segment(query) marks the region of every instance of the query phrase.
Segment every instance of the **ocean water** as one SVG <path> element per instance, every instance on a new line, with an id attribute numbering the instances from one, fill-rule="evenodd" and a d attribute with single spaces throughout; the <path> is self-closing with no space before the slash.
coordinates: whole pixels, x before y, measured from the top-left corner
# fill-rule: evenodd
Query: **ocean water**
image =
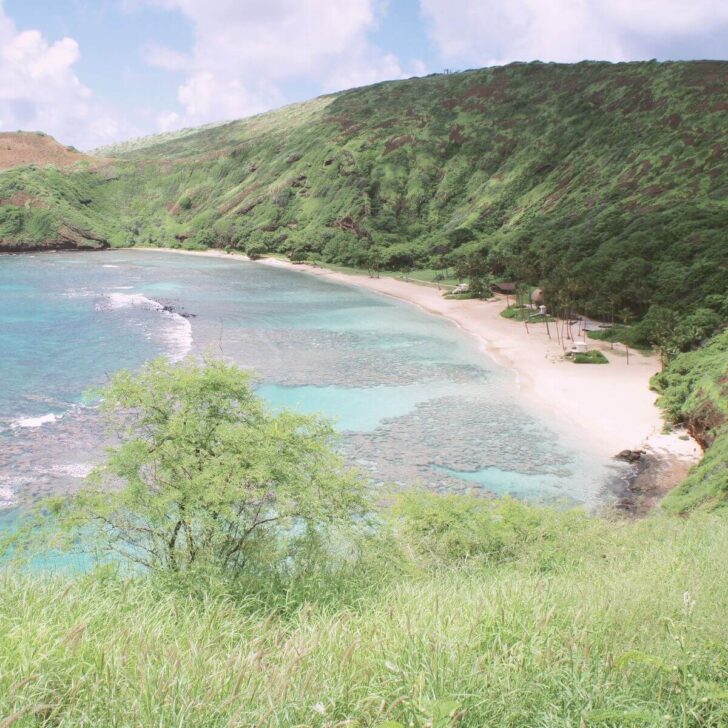
<path id="1" fill-rule="evenodd" d="M 323 413 L 334 421 L 345 457 L 377 486 L 418 484 L 437 491 L 484 491 L 538 500 L 555 500 L 594 505 L 608 501 L 619 487 L 625 468 L 597 458 L 520 399 L 513 374 L 486 359 L 471 338 L 447 322 L 427 315 L 414 306 L 327 280 L 252 263 L 145 251 L 0 256 L 0 506 L 22 505 L 46 493 L 72 491 L 102 456 L 105 439 L 102 423 L 87 390 L 105 383 L 120 368 L 134 369 L 160 354 L 176 361 L 189 354 L 224 357 L 254 371 L 258 391 L 273 407 Z"/>

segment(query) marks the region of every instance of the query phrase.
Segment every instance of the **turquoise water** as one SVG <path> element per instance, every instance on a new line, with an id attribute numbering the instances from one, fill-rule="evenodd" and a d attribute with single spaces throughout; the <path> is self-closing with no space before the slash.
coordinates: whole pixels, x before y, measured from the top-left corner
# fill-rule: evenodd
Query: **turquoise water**
<path id="1" fill-rule="evenodd" d="M 526 473 L 504 469 L 495 466 L 491 466 L 482 470 L 470 472 L 455 471 L 449 468 L 439 468 L 440 471 L 475 484 L 484 489 L 498 495 L 518 494 L 522 497 L 530 499 L 547 498 L 551 495 L 557 496 L 561 490 L 560 475 L 537 473 Z"/>
<path id="2" fill-rule="evenodd" d="M 441 491 L 482 490 L 539 499 L 565 499 L 592 504 L 608 499 L 623 470 L 595 459 L 520 402 L 511 373 L 493 365 L 477 351 L 473 341 L 447 322 L 428 316 L 413 306 L 319 278 L 251 263 L 141 251 L 117 251 L 101 253 L 0 256 L 0 445 L 0 502 L 19 505 L 43 493 L 74 489 L 98 459 L 104 436 L 98 414 L 84 395 L 89 386 L 103 384 L 118 368 L 135 368 L 158 354 L 178 359 L 189 353 L 222 356 L 254 370 L 259 393 L 275 408 L 288 407 L 304 412 L 320 412 L 333 419 L 345 457 L 375 483 L 419 484 Z"/>

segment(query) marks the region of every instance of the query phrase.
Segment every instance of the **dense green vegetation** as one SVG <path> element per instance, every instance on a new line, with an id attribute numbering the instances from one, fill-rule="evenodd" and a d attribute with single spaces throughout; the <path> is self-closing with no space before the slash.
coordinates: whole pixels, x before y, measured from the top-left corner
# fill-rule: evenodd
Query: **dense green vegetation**
<path id="1" fill-rule="evenodd" d="M 102 471 L 120 480 L 99 499 L 95 484 L 61 504 L 54 500 L 40 506 L 41 520 L 15 532 L 13 555 L 24 556 L 24 546 L 90 552 L 102 558 L 99 567 L 76 574 L 7 570 L 0 574 L 0 711 L 5 726 L 274 726 L 471 727 L 666 726 L 718 728 L 728 721 L 727 574 L 723 561 L 728 545 L 728 521 L 713 513 L 699 513 L 686 520 L 665 514 L 627 523 L 502 500 L 405 492 L 388 504 L 369 500 L 366 517 L 352 517 L 364 503 L 355 476 L 342 471 L 319 420 L 286 414 L 269 415 L 251 394 L 245 374 L 221 363 L 168 365 L 157 361 L 136 376 L 120 373 L 103 397 L 121 438 Z M 225 561 L 226 545 L 239 543 L 244 558 Z M 130 559 L 108 561 L 109 550 L 126 552 Z"/>
<path id="2" fill-rule="evenodd" d="M 685 511 L 701 506 L 725 507 L 728 497 L 728 329 L 716 337 L 706 346 L 695 351 L 678 355 L 664 371 L 654 377 L 653 385 L 660 394 L 659 402 L 672 420 L 686 425 L 690 432 L 706 449 L 703 460 L 691 472 L 688 478 L 668 496 L 664 506 L 675 511 Z"/>
<path id="3" fill-rule="evenodd" d="M 0 172 L 0 251 L 4 248 L 16 249 L 61 246 L 94 248 L 103 246 L 113 224 L 112 208 L 99 205 L 104 177 L 109 174 L 108 168 L 91 173 L 86 163 L 69 170 L 60 170 L 52 166 L 16 168 Z"/>

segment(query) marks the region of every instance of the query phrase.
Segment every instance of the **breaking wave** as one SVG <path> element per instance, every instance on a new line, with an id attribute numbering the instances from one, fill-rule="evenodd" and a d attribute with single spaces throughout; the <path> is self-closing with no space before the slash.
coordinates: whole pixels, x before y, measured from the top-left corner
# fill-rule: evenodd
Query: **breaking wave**
<path id="1" fill-rule="evenodd" d="M 45 424 L 53 423 L 62 418 L 64 416 L 53 413 L 48 413 L 40 416 L 19 418 L 10 423 L 11 429 L 24 428 L 35 428 L 40 427 Z"/>
<path id="2" fill-rule="evenodd" d="M 142 294 L 132 293 L 111 292 L 105 295 L 102 302 L 96 305 L 97 310 L 113 310 L 134 307 L 156 312 L 163 316 L 168 324 L 161 332 L 168 349 L 168 357 L 173 363 L 182 359 L 191 351 L 193 340 L 191 323 L 185 317 L 159 302 Z"/>

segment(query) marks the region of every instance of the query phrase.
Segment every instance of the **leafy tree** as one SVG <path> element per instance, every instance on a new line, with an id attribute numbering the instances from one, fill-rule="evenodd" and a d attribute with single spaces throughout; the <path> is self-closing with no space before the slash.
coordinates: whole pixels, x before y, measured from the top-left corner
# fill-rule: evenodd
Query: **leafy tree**
<path id="1" fill-rule="evenodd" d="M 136 375 L 122 370 L 103 393 L 103 407 L 120 442 L 110 450 L 107 462 L 93 474 L 90 485 L 73 497 L 54 499 L 43 505 L 55 515 L 50 521 L 61 524 L 65 535 L 58 546 L 68 549 L 80 542 L 82 549 L 118 554 L 149 569 L 178 573 L 199 568 L 235 575 L 275 558 L 283 561 L 306 538 L 320 538 L 331 524 L 349 520 L 364 506 L 360 482 L 331 450 L 332 427 L 320 418 L 284 412 L 271 415 L 252 391 L 249 376 L 237 367 L 218 361 L 171 363 L 156 359 Z M 30 540 L 39 538 L 31 529 Z"/>
<path id="2" fill-rule="evenodd" d="M 216 236 L 213 230 L 209 228 L 204 228 L 200 230 L 189 239 L 189 242 L 194 245 L 198 249 L 202 249 L 212 247 L 216 244 Z"/>
<path id="3" fill-rule="evenodd" d="M 259 242 L 252 241 L 247 243 L 245 247 L 245 252 L 248 257 L 252 260 L 256 260 L 263 256 L 266 252 L 266 246 Z"/>
<path id="4" fill-rule="evenodd" d="M 238 230 L 234 222 L 228 219 L 222 219 L 215 222 L 213 228 L 215 243 L 223 247 L 234 246 L 238 241 Z"/>
<path id="5" fill-rule="evenodd" d="M 302 248 L 295 248 L 289 252 L 288 256 L 290 261 L 296 263 L 301 263 L 306 261 L 307 257 L 307 251 Z"/>
<path id="6" fill-rule="evenodd" d="M 486 258 L 481 254 L 477 253 L 473 253 L 465 257 L 459 258 L 456 263 L 455 271 L 457 277 L 461 279 L 466 278 L 468 279 L 470 293 L 474 296 L 480 298 L 485 298 L 492 295 L 491 287 L 493 282 L 492 276 L 489 271 Z"/>
<path id="7" fill-rule="evenodd" d="M 722 319 L 720 315 L 712 310 L 707 308 L 698 308 L 681 320 L 676 329 L 676 341 L 677 345 L 681 351 L 687 351 L 714 334 L 722 323 Z"/>
<path id="8" fill-rule="evenodd" d="M 679 352 L 679 346 L 677 342 L 676 333 L 678 318 L 675 312 L 668 308 L 656 305 L 652 305 L 644 318 L 636 327 L 634 338 L 639 341 L 646 341 L 656 347 L 660 353 L 663 368 L 670 359 Z"/>
<path id="9" fill-rule="evenodd" d="M 382 259 L 381 252 L 377 246 L 371 246 L 367 251 L 365 255 L 365 262 L 370 276 L 379 277 L 379 273 L 382 265 Z"/>
<path id="10" fill-rule="evenodd" d="M 394 245 L 382 250 L 382 263 L 385 268 L 397 270 L 410 270 L 414 265 L 416 260 L 422 256 L 422 249 L 418 246 L 407 242 Z"/>

